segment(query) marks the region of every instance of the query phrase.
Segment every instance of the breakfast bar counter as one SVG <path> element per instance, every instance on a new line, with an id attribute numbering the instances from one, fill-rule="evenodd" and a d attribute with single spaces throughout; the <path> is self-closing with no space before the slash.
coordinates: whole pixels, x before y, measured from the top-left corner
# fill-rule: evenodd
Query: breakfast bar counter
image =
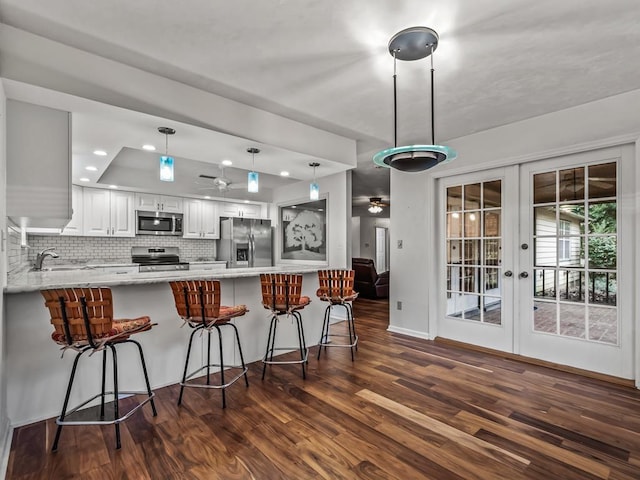
<path id="1" fill-rule="evenodd" d="M 265 350 L 269 327 L 269 313 L 261 304 L 260 273 L 299 273 L 303 275 L 303 294 L 311 298 L 313 302 L 302 312 L 307 346 L 317 345 L 321 334 L 324 307 L 316 298 L 318 265 L 289 265 L 263 268 L 243 268 L 212 271 L 138 272 L 121 274 L 89 269 L 61 271 L 26 272 L 11 276 L 5 291 L 6 322 L 5 326 L 7 394 L 7 409 L 12 426 L 22 425 L 58 415 L 74 356 L 68 353 L 61 358 L 60 347 L 51 340 L 52 326 L 40 290 L 51 288 L 109 286 L 113 292 L 114 318 L 133 318 L 148 315 L 157 325 L 138 339 L 144 349 L 152 389 L 180 382 L 190 330 L 183 326 L 177 314 L 169 284 L 170 280 L 213 279 L 221 280 L 222 305 L 247 305 L 249 313 L 233 320 L 239 331 L 246 363 L 261 360 Z M 70 406 L 99 392 L 101 379 L 94 373 L 101 370 L 91 362 L 100 362 L 102 355 L 95 355 L 79 367 Z M 139 358 L 134 347 L 119 349 L 119 382 L 122 389 L 142 390 Z M 298 345 L 296 329 L 290 327 L 288 320 L 283 320 L 283 327 L 278 329 L 278 342 L 284 345 Z M 225 365 L 239 364 L 239 354 L 230 335 L 224 339 Z M 206 351 L 205 335 L 194 345 L 190 366 L 201 365 Z M 212 401 L 217 403 L 219 392 L 211 391 Z"/>

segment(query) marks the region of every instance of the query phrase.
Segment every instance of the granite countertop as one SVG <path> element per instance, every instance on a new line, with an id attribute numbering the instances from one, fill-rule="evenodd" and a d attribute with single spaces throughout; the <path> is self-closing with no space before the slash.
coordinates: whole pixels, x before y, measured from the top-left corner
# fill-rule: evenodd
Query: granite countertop
<path id="1" fill-rule="evenodd" d="M 222 269 L 209 272 L 198 271 L 138 272 L 122 274 L 106 272 L 91 266 L 71 270 L 53 271 L 23 271 L 14 273 L 9 276 L 4 292 L 9 294 L 14 293 L 32 292 L 52 288 L 87 287 L 128 285 L 161 283 L 173 280 L 212 279 L 228 279 L 257 276 L 262 273 L 312 273 L 323 267 L 315 265 L 286 265 L 286 266 Z M 119 264 L 118 266 L 129 266 L 135 264 Z M 112 263 L 108 266 L 116 266 Z"/>

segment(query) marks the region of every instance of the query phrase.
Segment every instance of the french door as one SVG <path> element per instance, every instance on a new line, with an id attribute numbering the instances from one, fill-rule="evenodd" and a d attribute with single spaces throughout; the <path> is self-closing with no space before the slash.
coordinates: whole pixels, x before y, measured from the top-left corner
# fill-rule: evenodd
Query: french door
<path id="1" fill-rule="evenodd" d="M 634 172 L 624 157 L 633 158 L 630 148 L 620 147 L 448 178 L 440 180 L 442 246 L 441 296 L 444 307 L 438 322 L 438 336 L 624 378 L 633 378 L 633 347 L 632 296 L 634 277 L 632 264 L 618 259 L 634 257 L 633 205 L 628 200 L 632 197 Z"/>

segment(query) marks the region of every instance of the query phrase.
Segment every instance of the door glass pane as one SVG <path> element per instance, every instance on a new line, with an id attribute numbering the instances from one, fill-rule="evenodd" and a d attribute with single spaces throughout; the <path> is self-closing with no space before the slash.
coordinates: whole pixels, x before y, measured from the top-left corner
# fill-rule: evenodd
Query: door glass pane
<path id="1" fill-rule="evenodd" d="M 464 210 L 470 210 L 479 209 L 481 205 L 480 203 L 481 195 L 481 184 L 477 183 L 478 184 L 470 184 L 464 186 Z"/>
<path id="2" fill-rule="evenodd" d="M 617 208 L 615 200 L 609 202 L 592 202 L 588 204 L 588 224 L 589 233 L 617 233 Z"/>
<path id="3" fill-rule="evenodd" d="M 447 211 L 462 211 L 462 186 L 456 186 L 447 188 Z"/>
<path id="4" fill-rule="evenodd" d="M 480 215 L 478 211 L 474 212 L 466 213 L 464 215 L 465 219 L 464 230 L 465 237 L 480 237 L 480 229 L 481 219 Z"/>
<path id="5" fill-rule="evenodd" d="M 534 207 L 534 235 L 538 236 L 541 235 L 556 235 L 557 231 L 556 210 L 555 206 Z"/>
<path id="6" fill-rule="evenodd" d="M 614 306 L 617 304 L 617 281 L 616 274 L 611 272 L 601 272 L 597 273 L 591 272 L 589 274 L 588 287 L 588 300 L 590 304 L 598 304 Z"/>
<path id="7" fill-rule="evenodd" d="M 483 321 L 490 324 L 499 325 L 501 324 L 502 312 L 501 308 L 502 306 L 502 302 L 500 297 L 492 297 L 486 296 L 484 298 L 484 302 Z"/>
<path id="8" fill-rule="evenodd" d="M 447 240 L 447 264 L 457 264 L 461 263 L 462 259 L 462 240 Z"/>
<path id="9" fill-rule="evenodd" d="M 553 237 L 534 238 L 534 266 L 556 266 L 556 257 L 557 239 Z"/>
<path id="10" fill-rule="evenodd" d="M 464 263 L 468 265 L 480 265 L 480 246 L 481 240 L 465 240 L 464 243 L 465 248 L 464 257 Z"/>
<path id="11" fill-rule="evenodd" d="M 485 239 L 484 242 L 484 265 L 495 266 L 501 265 L 501 241 L 498 239 Z"/>
<path id="12" fill-rule="evenodd" d="M 535 184 L 534 199 L 543 205 L 533 204 L 534 264 L 537 268 L 533 271 L 535 279 L 533 293 L 535 301 L 534 330 L 577 338 L 615 344 L 619 342 L 618 336 L 617 301 L 617 234 L 616 163 L 580 166 L 532 175 Z M 553 199 L 545 191 L 551 191 L 551 183 L 558 178 L 558 199 Z M 604 200 L 589 201 L 593 198 Z"/>
<path id="13" fill-rule="evenodd" d="M 487 182 L 483 183 L 483 208 L 501 207 L 501 183 L 500 179 L 495 181 Z"/>
<path id="14" fill-rule="evenodd" d="M 534 276 L 535 280 L 534 287 L 534 296 L 537 298 L 541 298 L 556 299 L 556 270 L 552 269 L 546 270 L 542 269 L 540 270 L 534 270 Z"/>
<path id="15" fill-rule="evenodd" d="M 589 178 L 589 197 L 590 199 L 616 196 L 616 163 L 609 163 L 607 164 L 595 165 L 589 166 L 588 170 Z"/>
<path id="16" fill-rule="evenodd" d="M 484 237 L 497 237 L 501 236 L 501 210 L 491 210 L 484 213 Z"/>
<path id="17" fill-rule="evenodd" d="M 569 267 L 584 267 L 584 257 L 585 253 L 584 246 L 584 237 L 559 237 L 557 250 L 558 254 L 558 261 L 560 266 Z"/>
<path id="18" fill-rule="evenodd" d="M 579 338 L 586 338 L 586 309 L 584 304 L 571 304 L 559 303 L 559 319 L 560 335 Z"/>
<path id="19" fill-rule="evenodd" d="M 598 269 L 615 269 L 617 265 L 617 241 L 616 236 L 611 235 L 609 236 L 590 236 L 588 241 L 589 253 L 589 268 Z"/>
<path id="20" fill-rule="evenodd" d="M 452 238 L 458 238 L 462 237 L 462 223 L 460 213 L 453 213 L 447 214 L 447 237 Z"/>
<path id="21" fill-rule="evenodd" d="M 584 303 L 585 297 L 585 279 L 583 270 L 558 270 L 558 277 L 559 300 L 564 301 L 579 302 Z"/>
<path id="22" fill-rule="evenodd" d="M 559 193 L 560 201 L 580 200 L 585 198 L 585 183 L 584 179 L 585 171 L 584 167 L 578 167 L 565 170 L 560 170 L 559 175 Z"/>
<path id="23" fill-rule="evenodd" d="M 534 189 L 534 203 L 536 204 L 556 202 L 556 171 L 548 172 L 533 175 Z"/>
<path id="24" fill-rule="evenodd" d="M 612 344 L 617 344 L 618 332 L 617 309 L 613 308 L 597 307 L 593 307 L 589 306 L 589 340 L 599 341 Z"/>
<path id="25" fill-rule="evenodd" d="M 464 314 L 464 318 L 469 320 L 478 321 L 482 321 L 481 312 L 481 296 L 477 295 L 465 295 L 465 304 L 466 308 Z"/>
<path id="26" fill-rule="evenodd" d="M 447 316 L 480 322 L 484 322 L 490 318 L 492 323 L 501 324 L 501 310 L 502 241 L 501 237 L 502 229 L 502 180 L 492 180 L 488 182 L 474 183 L 447 188 L 446 239 L 447 263 L 446 278 Z M 486 314 L 490 308 L 491 315 Z"/>
<path id="27" fill-rule="evenodd" d="M 557 313 L 557 304 L 554 302 L 550 302 L 534 301 L 534 331 L 558 334 Z"/>

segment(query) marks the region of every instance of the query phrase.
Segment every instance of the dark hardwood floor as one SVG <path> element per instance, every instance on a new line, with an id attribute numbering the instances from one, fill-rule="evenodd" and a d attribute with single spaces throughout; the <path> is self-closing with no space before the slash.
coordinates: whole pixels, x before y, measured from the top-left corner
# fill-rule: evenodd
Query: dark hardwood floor
<path id="1" fill-rule="evenodd" d="M 386 332 L 388 302 L 358 299 L 355 308 L 360 343 L 355 362 L 351 362 L 348 349 L 330 349 L 316 361 L 316 347 L 311 350 L 307 380 L 302 380 L 299 365 L 271 366 L 264 381 L 260 381 L 262 363 L 251 364 L 249 389 L 240 381 L 228 390 L 227 409 L 221 410 L 220 392 L 187 388 L 182 407 L 176 405 L 179 389 L 177 385 L 157 390 L 158 417 L 153 418 L 147 406 L 122 425 L 122 450 L 115 450 L 113 427 L 65 427 L 57 454 L 48 453 L 55 428 L 54 419 L 15 429 L 7 475 L 8 479 L 301 479 L 318 478 L 423 479 L 604 479 L 625 480 L 640 479 L 640 393 L 634 389 L 481 353 Z"/>

